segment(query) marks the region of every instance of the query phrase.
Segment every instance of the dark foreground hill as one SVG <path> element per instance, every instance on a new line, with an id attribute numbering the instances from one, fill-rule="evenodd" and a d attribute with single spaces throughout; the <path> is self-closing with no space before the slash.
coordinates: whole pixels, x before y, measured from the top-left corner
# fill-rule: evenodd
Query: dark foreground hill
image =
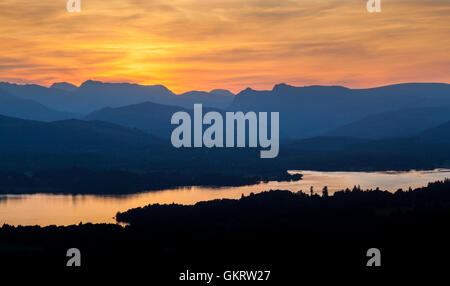
<path id="1" fill-rule="evenodd" d="M 380 278 L 387 274 L 400 278 L 413 272 L 437 275 L 447 268 L 446 259 L 450 253 L 449 234 L 446 227 L 450 214 L 450 181 L 431 183 L 426 187 L 408 191 L 400 190 L 393 194 L 379 190 L 363 191 L 357 188 L 338 192 L 331 196 L 322 196 L 282 191 L 273 191 L 244 197 L 239 200 L 221 200 L 199 203 L 193 206 L 171 205 L 151 205 L 117 214 L 118 221 L 130 222 L 129 226 L 81 224 L 77 226 L 57 227 L 12 227 L 5 224 L 0 230 L 0 253 L 2 270 L 17 267 L 22 271 L 28 268 L 40 269 L 44 271 L 89 274 L 101 276 L 115 272 L 123 274 L 144 275 L 148 281 L 180 285 L 180 272 L 215 272 L 214 284 L 221 284 L 224 280 L 223 272 L 235 270 L 272 271 L 268 285 L 279 285 L 283 282 L 295 282 L 313 279 L 320 282 L 327 277 L 346 280 L 359 274 L 364 274 L 365 279 L 376 277 Z M 74 247 L 80 249 L 82 256 L 82 266 L 78 269 L 66 268 L 66 250 Z M 372 248 L 381 250 L 381 267 L 366 267 L 368 260 L 367 251 Z"/>
<path id="2" fill-rule="evenodd" d="M 338 192 L 329 197 L 326 190 L 319 191 L 322 195 L 301 191 L 294 193 L 287 191 L 272 191 L 243 197 L 239 200 L 224 199 L 198 203 L 192 206 L 178 205 L 150 205 L 118 213 L 116 217 L 117 221 L 131 224 L 133 226 L 143 226 L 151 228 L 161 228 L 171 231 L 175 230 L 189 232 L 195 230 L 221 233 L 230 226 L 235 230 L 245 231 L 270 228 L 274 226 L 308 228 L 314 223 L 314 228 L 330 231 L 349 231 L 353 229 L 364 232 L 373 230 L 373 223 L 388 217 L 398 219 L 404 215 L 418 210 L 434 212 L 450 206 L 450 179 L 443 182 L 430 183 L 427 187 L 414 190 L 399 190 L 393 193 L 377 189 L 364 191 L 357 187 Z"/>

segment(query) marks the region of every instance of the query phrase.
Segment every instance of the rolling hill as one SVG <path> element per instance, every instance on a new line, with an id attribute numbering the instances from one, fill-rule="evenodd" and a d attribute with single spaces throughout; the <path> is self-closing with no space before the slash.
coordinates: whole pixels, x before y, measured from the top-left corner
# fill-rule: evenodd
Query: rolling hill
<path id="1" fill-rule="evenodd" d="M 176 112 L 180 111 L 184 111 L 188 112 L 188 110 L 175 106 L 162 105 L 150 102 L 147 102 L 138 104 L 115 108 L 106 108 L 93 112 L 84 118 L 88 120 L 98 120 L 110 122 L 120 125 L 133 128 L 137 128 L 139 129 L 161 137 L 170 137 L 171 131 L 173 128 L 170 123 L 172 115 Z"/>
<path id="2" fill-rule="evenodd" d="M 343 126 L 339 127 L 332 131 L 325 134 L 326 136 L 349 137 L 371 139 L 380 139 L 400 137 L 409 137 L 417 135 L 425 130 L 436 126 L 450 120 L 450 106 L 446 107 L 437 107 L 408 109 L 395 111 L 385 112 L 369 116 L 362 119 Z"/>
<path id="3" fill-rule="evenodd" d="M 148 134 L 138 130 L 123 127 L 110 123 L 98 121 L 67 120 L 51 122 L 43 122 L 19 119 L 10 117 L 0 116 L 0 132 L 2 139 L 0 142 L 0 150 L 4 151 L 38 151 L 61 152 L 95 152 L 118 151 L 130 149 L 143 149 L 153 144 L 158 144 L 162 141 Z"/>
<path id="4" fill-rule="evenodd" d="M 450 144 L 450 121 L 447 122 L 442 124 L 436 127 L 426 130 L 420 134 L 419 135 L 418 137 L 423 140 L 436 143 L 445 144 Z"/>

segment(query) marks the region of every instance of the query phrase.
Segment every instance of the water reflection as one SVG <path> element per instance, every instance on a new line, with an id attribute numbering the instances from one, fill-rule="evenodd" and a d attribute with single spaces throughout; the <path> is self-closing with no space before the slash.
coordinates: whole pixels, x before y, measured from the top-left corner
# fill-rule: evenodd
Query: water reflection
<path id="1" fill-rule="evenodd" d="M 328 186 L 330 194 L 336 191 L 358 185 L 365 189 L 378 187 L 391 191 L 395 191 L 400 188 L 406 189 L 410 187 L 414 188 L 424 186 L 429 182 L 440 180 L 450 177 L 450 170 L 444 169 L 432 170 L 434 171 L 384 172 L 329 172 L 307 171 L 291 171 L 291 173 L 300 173 L 304 175 L 303 180 L 294 182 L 270 182 L 249 186 L 217 188 L 191 187 L 165 190 L 154 192 L 147 192 L 131 195 L 109 196 L 83 195 L 59 195 L 47 194 L 25 195 L 12 195 L 0 196 L 0 225 L 4 223 L 15 225 L 65 225 L 90 222 L 95 223 L 115 223 L 114 217 L 117 212 L 153 203 L 168 203 L 191 204 L 201 201 L 223 198 L 239 198 L 243 195 L 248 195 L 252 192 L 256 193 L 272 189 L 279 189 L 295 191 L 303 190 L 308 193 L 311 186 L 319 193 L 324 186 Z"/>

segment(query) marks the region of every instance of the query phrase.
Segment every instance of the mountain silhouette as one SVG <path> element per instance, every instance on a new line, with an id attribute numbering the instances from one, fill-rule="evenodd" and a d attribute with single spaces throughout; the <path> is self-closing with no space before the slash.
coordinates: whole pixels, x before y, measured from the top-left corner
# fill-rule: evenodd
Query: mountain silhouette
<path id="1" fill-rule="evenodd" d="M 445 84 L 406 84 L 363 90 L 354 90 L 337 86 L 328 86 L 295 87 L 284 84 L 278 84 L 270 91 L 257 91 L 249 88 L 236 95 L 230 107 L 224 111 L 280 111 L 280 135 L 283 141 L 319 136 L 323 135 L 335 137 L 350 137 L 376 139 L 413 136 L 427 129 L 438 125 L 450 119 L 450 86 Z M 127 108 L 123 107 L 116 110 L 105 110 L 91 114 L 86 118 L 109 121 L 126 126 L 134 127 L 154 133 L 167 132 L 167 127 L 158 130 L 158 121 L 165 123 L 169 122 L 171 115 L 164 112 L 173 113 L 176 109 L 155 105 L 147 104 L 143 106 L 134 105 Z M 209 98 L 206 94 L 197 94 L 193 92 L 178 96 L 180 105 L 186 105 L 187 109 L 191 109 L 196 100 L 189 104 L 190 98 Z M 141 120 L 147 120 L 146 124 Z"/>
<path id="2" fill-rule="evenodd" d="M 65 82 L 58 82 L 60 83 L 55 83 L 50 86 L 50 88 L 58 89 L 71 92 L 76 90 L 78 87 L 72 84 Z"/>
<path id="3" fill-rule="evenodd" d="M 235 95 L 235 94 L 229 91 L 230 90 L 222 89 L 215 89 L 208 92 L 211 94 L 227 96 L 234 97 Z"/>
<path id="4" fill-rule="evenodd" d="M 284 140 L 293 140 L 324 135 L 330 136 L 378 139 L 382 138 L 411 136 L 449 120 L 445 107 L 450 107 L 450 85 L 437 83 L 407 83 L 367 89 L 351 89 L 340 86 L 314 86 L 296 87 L 285 84 L 275 85 L 273 89 L 260 91 L 248 88 L 235 95 L 226 90 L 214 90 L 210 92 L 193 91 L 178 95 L 161 85 L 142 85 L 127 83 L 106 83 L 88 80 L 79 87 L 66 83 L 57 83 L 48 88 L 36 85 L 19 85 L 0 82 L 0 89 L 17 98 L 32 100 L 49 108 L 82 114 L 89 119 L 100 119 L 126 126 L 138 128 L 156 134 L 167 133 L 169 118 L 167 113 L 172 113 L 178 110 L 191 109 L 195 103 L 202 103 L 204 107 L 226 111 L 280 112 L 280 137 Z M 46 118 L 31 116 L 31 112 L 18 113 L 21 108 L 6 104 L 3 108 L 10 111 L 4 114 L 27 119 L 46 120 Z M 69 118 L 55 116 L 48 120 Z M 179 109 L 166 107 L 175 105 Z M 141 120 L 152 120 L 145 123 Z"/>
<path id="5" fill-rule="evenodd" d="M 0 147 L 3 151 L 7 150 L 12 151 L 28 151 L 32 150 L 39 151 L 64 152 L 86 152 L 119 150 L 134 149 L 142 149 L 153 144 L 158 144 L 162 141 L 148 134 L 138 130 L 123 127 L 110 123 L 98 121 L 85 121 L 73 119 L 53 122 L 43 122 L 19 119 L 5 116 L 0 116 L 0 128 L 2 136 L 2 140 L 0 140 Z"/>
<path id="6" fill-rule="evenodd" d="M 337 128 L 330 132 L 326 133 L 326 136 L 349 137 L 371 139 L 379 139 L 399 137 L 409 137 L 417 135 L 422 132 L 450 120 L 450 106 L 445 107 L 434 107 L 424 108 L 406 109 L 395 111 L 384 112 L 366 117 L 362 119 Z"/>
<path id="7" fill-rule="evenodd" d="M 163 86 L 143 86 L 135 84 L 122 83 L 105 83 L 88 80 L 79 87 L 75 89 L 67 84 L 54 84 L 51 88 L 35 85 L 20 85 L 5 83 L 0 83 L 0 87 L 12 95 L 26 99 L 32 99 L 48 107 L 78 113 L 85 114 L 106 107 L 118 107 L 148 101 L 160 101 L 167 97 L 174 95 L 173 93 Z"/>
<path id="8" fill-rule="evenodd" d="M 304 138 L 316 136 L 332 131 L 341 126 L 346 125 L 369 116 L 380 113 L 405 109 L 432 107 L 450 106 L 450 85 L 434 83 L 410 83 L 367 89 L 350 89 L 338 86 L 317 86 L 295 87 L 284 84 L 275 85 L 271 91 L 256 91 L 249 88 L 239 93 L 230 107 L 229 110 L 258 111 L 280 111 L 280 133 L 289 134 L 294 138 Z"/>
<path id="9" fill-rule="evenodd" d="M 179 95 L 178 98 L 177 105 L 187 108 L 192 109 L 194 104 L 198 103 L 202 103 L 206 107 L 218 108 L 222 109 L 226 108 L 233 102 L 234 98 L 234 94 L 233 94 L 227 90 L 214 90 L 210 92 L 198 91 L 192 91 Z"/>
<path id="10" fill-rule="evenodd" d="M 25 99 L 31 99 L 51 108 L 82 114 L 87 114 L 106 107 L 112 108 L 146 102 L 150 102 L 167 105 L 173 105 L 188 108 L 192 108 L 194 103 L 202 103 L 208 107 L 226 107 L 233 101 L 234 96 L 231 92 L 224 90 L 214 90 L 211 92 L 205 92 L 193 91 L 180 95 L 176 95 L 164 86 L 160 85 L 142 85 L 126 83 L 105 83 L 98 81 L 89 80 L 77 87 L 68 83 L 55 83 L 49 88 L 37 85 L 21 85 L 6 83 L 0 83 L 0 88 L 6 91 L 10 94 Z"/>
<path id="11" fill-rule="evenodd" d="M 77 115 L 67 112 L 63 112 L 51 109 L 35 101 L 27 99 L 23 99 L 13 96 L 6 92 L 0 89 L 0 114 L 2 115 L 43 121 L 50 121 L 66 119 L 76 117 Z"/>
<path id="12" fill-rule="evenodd" d="M 117 108 L 112 108 L 108 107 L 91 113 L 84 118 L 87 120 L 99 120 L 114 123 L 122 126 L 139 129 L 161 138 L 170 138 L 174 126 L 170 124 L 173 114 L 180 111 L 189 113 L 193 119 L 193 105 L 190 109 L 177 106 L 169 105 L 163 105 L 150 102 L 141 103 Z M 225 111 L 215 108 L 203 107 L 203 113 L 214 111 L 218 112 L 225 116 Z"/>
<path id="13" fill-rule="evenodd" d="M 59 110 L 77 113 L 77 108 L 65 108 L 72 103 L 70 93 L 68 91 L 56 88 L 47 88 L 39 85 L 31 84 L 21 85 L 8 83 L 6 82 L 0 82 L 0 88 L 9 94 L 16 97 L 35 101 L 47 107 Z"/>
<path id="14" fill-rule="evenodd" d="M 110 122 L 124 126 L 139 129 L 151 133 L 160 137 L 169 137 L 173 128 L 170 123 L 172 115 L 176 112 L 181 111 L 189 112 L 188 110 L 176 106 L 162 105 L 150 102 L 146 102 L 133 105 L 115 108 L 108 107 L 94 112 L 84 118 L 88 120 L 98 120 Z"/>

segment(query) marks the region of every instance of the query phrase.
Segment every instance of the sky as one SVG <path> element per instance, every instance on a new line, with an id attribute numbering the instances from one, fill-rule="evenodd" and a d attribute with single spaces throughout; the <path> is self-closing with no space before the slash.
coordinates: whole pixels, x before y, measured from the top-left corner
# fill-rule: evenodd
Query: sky
<path id="1" fill-rule="evenodd" d="M 371 87 L 404 82 L 450 82 L 450 0 L 381 0 L 382 13 L 367 13 L 365 0 L 130 0 L 81 0 L 83 10 L 79 13 L 69 13 L 66 9 L 66 0 L 0 0 L 0 81 L 41 84 L 48 86 L 55 82 L 65 81 L 78 85 L 89 79 L 111 82 L 130 82 L 149 85 L 161 84 L 178 93 L 194 90 L 207 90 L 222 88 L 237 92 L 247 87 L 258 89 L 271 89 L 277 82 L 299 86 L 308 85 L 342 85 L 354 88 Z"/>

